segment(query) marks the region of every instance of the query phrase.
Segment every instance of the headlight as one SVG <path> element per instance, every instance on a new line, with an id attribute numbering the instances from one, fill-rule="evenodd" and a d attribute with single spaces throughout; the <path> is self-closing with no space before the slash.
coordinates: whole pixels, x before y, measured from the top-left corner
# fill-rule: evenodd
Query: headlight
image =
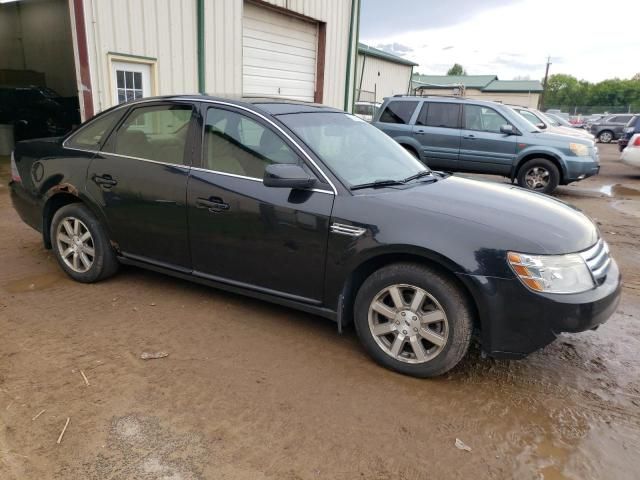
<path id="1" fill-rule="evenodd" d="M 569 145 L 570 151 L 576 155 L 577 156 L 588 156 L 589 154 L 589 150 L 587 146 L 582 144 L 574 143 L 570 143 Z"/>
<path id="2" fill-rule="evenodd" d="M 532 255 L 513 252 L 508 252 L 508 262 L 518 278 L 530 289 L 537 292 L 565 294 L 582 292 L 594 288 L 595 284 L 591 273 L 582 257 L 578 254 L 556 255 Z"/>

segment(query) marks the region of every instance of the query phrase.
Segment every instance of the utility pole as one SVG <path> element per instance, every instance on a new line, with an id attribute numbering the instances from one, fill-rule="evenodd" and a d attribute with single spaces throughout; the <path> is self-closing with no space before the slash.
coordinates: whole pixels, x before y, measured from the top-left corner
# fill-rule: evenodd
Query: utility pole
<path id="1" fill-rule="evenodd" d="M 545 94 L 546 94 L 548 80 L 549 68 L 551 64 L 550 60 L 550 56 L 549 55 L 547 59 L 545 75 L 543 83 L 543 91 L 540 98 L 539 105 L 539 110 L 543 111 L 544 109 Z"/>

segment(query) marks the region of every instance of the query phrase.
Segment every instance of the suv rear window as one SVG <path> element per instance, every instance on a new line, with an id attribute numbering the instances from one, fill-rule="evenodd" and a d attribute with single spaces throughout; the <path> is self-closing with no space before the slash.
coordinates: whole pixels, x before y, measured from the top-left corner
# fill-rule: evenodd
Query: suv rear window
<path id="1" fill-rule="evenodd" d="M 435 103 L 428 103 L 428 107 L 426 115 L 425 125 L 434 127 L 455 128 L 460 128 L 460 114 L 461 104 L 433 102 Z M 427 102 L 423 108 L 427 107 L 427 106 Z"/>
<path id="2" fill-rule="evenodd" d="M 418 101 L 392 101 L 387 106 L 381 115 L 379 121 L 383 123 L 408 124 L 418 104 Z"/>

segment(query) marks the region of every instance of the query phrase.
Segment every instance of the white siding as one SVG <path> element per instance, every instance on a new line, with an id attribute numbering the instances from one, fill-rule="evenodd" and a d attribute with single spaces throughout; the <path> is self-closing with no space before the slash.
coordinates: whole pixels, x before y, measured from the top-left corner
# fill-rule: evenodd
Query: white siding
<path id="1" fill-rule="evenodd" d="M 157 94 L 195 93 L 198 89 L 197 54 L 197 2 L 193 0 L 84 0 L 84 5 L 94 109 L 98 112 L 112 105 L 107 52 L 157 58 Z M 205 89 L 210 94 L 238 96 L 242 94 L 242 24 L 244 4 L 242 0 L 210 0 L 205 2 Z M 352 0 L 266 0 L 265 2 L 321 22 L 326 22 L 326 41 L 323 103 L 340 108 L 344 107 L 346 77 Z M 351 74 L 355 75 L 355 44 L 351 60 Z M 352 96 L 353 81 L 347 95 Z M 355 43 L 356 33 L 354 29 L 352 39 Z"/>
<path id="2" fill-rule="evenodd" d="M 412 70 L 411 66 L 399 64 L 368 55 L 358 54 L 356 77 L 356 87 L 364 91 L 372 92 L 376 91 L 376 96 L 375 101 L 382 102 L 383 98 L 397 94 L 407 94 Z"/>
<path id="3" fill-rule="evenodd" d="M 196 2 L 192 0 L 85 0 L 85 22 L 87 30 L 88 51 L 93 94 L 94 108 L 96 113 L 113 105 L 114 101 L 110 86 L 110 72 L 108 66 L 108 52 L 152 58 L 157 58 L 157 83 L 155 93 L 159 95 L 197 92 Z"/>

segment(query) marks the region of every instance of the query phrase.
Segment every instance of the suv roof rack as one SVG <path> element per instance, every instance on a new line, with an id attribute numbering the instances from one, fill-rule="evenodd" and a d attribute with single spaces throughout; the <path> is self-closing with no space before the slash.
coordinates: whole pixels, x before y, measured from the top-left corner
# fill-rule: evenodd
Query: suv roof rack
<path id="1" fill-rule="evenodd" d="M 434 94 L 422 95 L 414 95 L 400 94 L 396 94 L 392 96 L 395 97 L 412 97 L 427 98 L 431 97 L 438 98 L 452 98 L 465 100 L 468 98 L 466 97 L 454 95 L 438 95 Z"/>

